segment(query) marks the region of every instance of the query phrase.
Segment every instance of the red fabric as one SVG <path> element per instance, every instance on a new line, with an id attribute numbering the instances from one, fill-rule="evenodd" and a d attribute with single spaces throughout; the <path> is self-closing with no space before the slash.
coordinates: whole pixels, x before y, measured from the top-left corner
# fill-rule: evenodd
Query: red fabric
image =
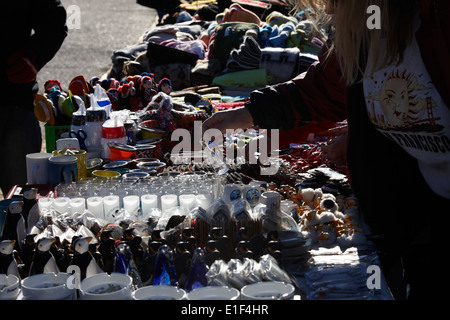
<path id="1" fill-rule="evenodd" d="M 39 70 L 35 64 L 36 56 L 32 53 L 23 49 L 21 49 L 10 56 L 7 60 L 8 67 L 7 72 L 7 77 L 12 83 L 19 84 L 29 83 L 35 81 Z"/>
<path id="2" fill-rule="evenodd" d="M 219 111 L 224 110 L 236 108 L 244 106 L 245 102 L 246 101 L 238 101 L 240 102 L 223 103 L 219 103 L 214 105 Z"/>
<path id="3" fill-rule="evenodd" d="M 309 135 L 312 134 L 317 135 L 333 127 L 337 123 L 333 121 L 323 121 L 321 122 L 310 122 L 303 126 L 294 128 L 294 129 L 288 131 L 284 130 L 279 130 L 279 145 L 280 149 L 288 148 L 291 143 L 301 143 L 307 141 Z"/>

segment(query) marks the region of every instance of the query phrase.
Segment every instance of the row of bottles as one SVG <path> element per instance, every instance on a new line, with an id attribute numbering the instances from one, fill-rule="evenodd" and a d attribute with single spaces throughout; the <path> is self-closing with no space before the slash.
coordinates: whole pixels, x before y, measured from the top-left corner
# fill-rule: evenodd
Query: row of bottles
<path id="1" fill-rule="evenodd" d="M 112 106 L 105 90 L 97 83 L 94 93 L 90 95 L 90 107 L 86 109 L 85 102 L 81 99 L 77 100 L 78 106 L 78 110 L 73 113 L 71 127 L 71 131 L 75 133 L 75 137 L 79 140 L 81 149 L 85 149 L 87 152 L 100 153 L 102 158 L 108 158 L 110 151 L 108 143 L 115 143 L 126 144 L 130 141 L 123 119 L 123 114 L 111 110 Z M 135 130 L 132 126 L 129 130 Z"/>

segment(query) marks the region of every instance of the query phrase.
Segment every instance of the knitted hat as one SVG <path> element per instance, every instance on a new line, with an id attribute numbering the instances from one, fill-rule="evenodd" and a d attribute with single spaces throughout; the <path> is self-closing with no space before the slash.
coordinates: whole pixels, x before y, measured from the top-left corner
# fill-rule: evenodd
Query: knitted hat
<path id="1" fill-rule="evenodd" d="M 57 80 L 48 80 L 44 85 L 45 93 L 48 93 L 54 86 L 58 86 L 60 91 L 61 89 L 61 85 L 59 81 Z"/>
<path id="2" fill-rule="evenodd" d="M 170 79 L 166 78 L 163 78 L 163 80 L 162 78 L 158 84 L 157 89 L 158 92 L 162 91 L 161 90 L 161 88 L 163 84 L 167 84 L 171 87 L 172 85 Z"/>
<path id="3" fill-rule="evenodd" d="M 147 75 L 145 76 L 140 77 L 139 85 L 139 89 L 141 90 L 146 80 L 152 81 L 153 83 L 153 77 Z"/>
<path id="4" fill-rule="evenodd" d="M 123 98 L 127 98 L 129 95 L 132 88 L 134 84 L 132 81 L 129 83 L 125 83 L 121 86 L 120 86 L 118 90 L 120 94 L 121 94 Z"/>
<path id="5" fill-rule="evenodd" d="M 90 93 L 89 87 L 83 75 L 81 75 L 74 78 L 73 78 L 69 85 L 69 90 L 73 93 L 71 94 L 77 95 L 83 97 L 85 93 Z"/>

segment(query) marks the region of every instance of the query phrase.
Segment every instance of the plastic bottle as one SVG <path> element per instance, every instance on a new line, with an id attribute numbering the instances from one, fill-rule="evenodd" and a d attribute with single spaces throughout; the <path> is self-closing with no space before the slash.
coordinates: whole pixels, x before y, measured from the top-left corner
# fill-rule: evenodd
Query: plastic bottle
<path id="1" fill-rule="evenodd" d="M 120 115 L 112 112 L 109 119 L 104 122 L 102 126 L 102 136 L 101 140 L 102 150 L 102 158 L 108 158 L 111 152 L 108 143 L 114 142 L 122 144 L 127 144 L 128 139 L 124 125 Z"/>
<path id="2" fill-rule="evenodd" d="M 101 141 L 102 135 L 102 129 L 103 123 L 108 119 L 111 108 L 111 103 L 104 89 L 98 84 L 97 84 L 95 88 L 94 93 L 90 95 L 91 101 L 91 107 L 86 110 L 86 127 L 85 129 L 87 136 L 85 143 L 88 151 L 92 153 L 101 151 L 102 147 Z"/>
<path id="3" fill-rule="evenodd" d="M 78 130 L 85 130 L 86 122 L 86 109 L 84 103 L 80 98 L 77 102 L 79 106 L 78 110 L 74 112 L 73 112 L 72 116 L 71 125 L 71 131 L 78 132 Z"/>

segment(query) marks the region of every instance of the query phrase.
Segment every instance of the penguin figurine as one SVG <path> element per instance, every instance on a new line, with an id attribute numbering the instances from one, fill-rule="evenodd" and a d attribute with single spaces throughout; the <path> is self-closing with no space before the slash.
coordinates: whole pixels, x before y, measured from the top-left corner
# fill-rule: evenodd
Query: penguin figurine
<path id="1" fill-rule="evenodd" d="M 70 265 L 73 258 L 73 253 L 71 250 L 71 245 L 69 244 L 64 244 L 63 247 L 63 252 L 62 256 L 57 262 L 58 267 L 61 272 L 65 272 L 67 271 L 67 267 Z"/>
<path id="2" fill-rule="evenodd" d="M 24 278 L 28 276 L 33 257 L 33 256 L 36 246 L 35 238 L 36 234 L 27 234 L 26 238 L 25 238 L 23 246 L 22 245 L 21 259 L 23 263 L 23 266 L 20 271 L 23 278 Z"/>
<path id="3" fill-rule="evenodd" d="M 191 252 L 188 249 L 188 243 L 184 241 L 179 241 L 176 245 L 174 253 L 174 258 L 175 272 L 178 282 L 181 287 L 184 287 L 188 275 L 191 268 L 191 264 L 192 256 Z"/>
<path id="4" fill-rule="evenodd" d="M 77 265 L 80 269 L 81 274 L 80 275 L 80 279 L 82 280 L 96 274 L 100 273 L 104 273 L 104 272 L 97 263 L 93 256 L 89 251 L 89 243 L 92 239 L 92 237 L 76 237 L 72 244 L 72 249 L 74 253 L 73 258 L 70 265 Z"/>
<path id="5" fill-rule="evenodd" d="M 0 274 L 14 275 L 21 279 L 17 262 L 14 256 L 14 252 L 15 240 L 4 240 L 0 242 Z"/>
<path id="6" fill-rule="evenodd" d="M 38 203 L 37 199 L 37 195 L 38 189 L 36 188 L 28 188 L 23 193 L 23 199 L 22 214 L 25 224 L 26 231 L 28 234 L 33 227 L 39 220 L 40 216 L 40 212 Z"/>
<path id="7" fill-rule="evenodd" d="M 21 252 L 21 247 L 26 237 L 26 233 L 24 221 L 21 212 L 22 214 L 23 201 L 13 201 L 8 205 L 5 221 L 2 237 L 3 240 L 15 240 L 15 250 Z"/>
<path id="8" fill-rule="evenodd" d="M 144 258 L 144 251 L 142 246 L 141 245 L 142 241 L 142 237 L 134 235 L 134 228 L 128 228 L 123 231 L 123 235 L 122 236 L 121 241 L 125 241 L 129 246 L 132 254 L 133 259 L 135 262 L 138 269 L 141 270 Z"/>
<path id="9" fill-rule="evenodd" d="M 100 236 L 98 249 L 97 249 L 100 253 L 102 257 L 103 266 L 103 270 L 109 274 L 113 272 L 114 266 L 114 261 L 115 251 L 114 244 L 115 246 L 115 241 L 111 236 L 111 234 L 112 230 L 106 230 L 102 231 Z"/>
<path id="10" fill-rule="evenodd" d="M 57 265 L 56 261 L 53 255 L 50 250 L 55 240 L 54 238 L 44 237 L 37 241 L 36 247 L 30 269 L 29 276 L 42 273 L 59 273 L 59 269 Z"/>
<path id="11" fill-rule="evenodd" d="M 205 248 L 205 261 L 209 268 L 213 263 L 214 261 L 223 259 L 222 258 L 222 256 L 218 249 L 216 247 L 216 241 L 214 240 L 210 240 L 206 243 Z"/>
<path id="12" fill-rule="evenodd" d="M 149 239 L 148 243 L 148 247 L 145 259 L 144 258 L 143 268 L 141 273 L 141 277 L 144 284 L 145 285 L 149 285 L 153 283 L 154 269 L 156 261 L 157 254 L 159 249 L 163 244 L 162 242 Z"/>

